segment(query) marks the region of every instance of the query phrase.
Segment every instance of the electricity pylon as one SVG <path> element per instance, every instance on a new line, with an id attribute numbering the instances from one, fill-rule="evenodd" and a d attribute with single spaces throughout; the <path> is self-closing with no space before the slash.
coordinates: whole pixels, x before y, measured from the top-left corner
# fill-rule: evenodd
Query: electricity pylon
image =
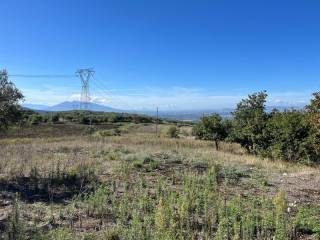
<path id="1" fill-rule="evenodd" d="M 82 86 L 82 89 L 80 103 L 80 109 L 83 110 L 89 110 L 88 108 L 90 100 L 89 83 L 90 77 L 92 77 L 95 72 L 92 68 L 87 68 L 89 69 L 80 69 L 76 71 L 76 75 L 80 78 Z"/>

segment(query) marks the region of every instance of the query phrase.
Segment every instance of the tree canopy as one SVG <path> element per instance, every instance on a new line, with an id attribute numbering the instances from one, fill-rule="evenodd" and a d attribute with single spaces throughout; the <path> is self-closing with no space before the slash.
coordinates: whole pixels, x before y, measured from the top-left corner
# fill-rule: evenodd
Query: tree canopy
<path id="1" fill-rule="evenodd" d="M 262 148 L 263 148 L 265 143 L 264 132 L 265 127 L 268 116 L 265 111 L 265 106 L 267 95 L 268 94 L 264 91 L 255 93 L 248 96 L 248 98 L 241 100 L 238 104 L 233 114 L 234 118 L 233 125 L 233 129 L 231 139 L 236 142 L 242 145 L 248 152 L 252 153 L 256 153 Z"/>
<path id="2" fill-rule="evenodd" d="M 239 144 L 246 149 L 249 153 L 272 159 L 277 159 L 311 164 L 312 163 L 320 163 L 320 92 L 314 93 L 310 103 L 305 110 L 286 110 L 281 112 L 276 110 L 268 113 L 265 108 L 267 93 L 264 91 L 256 93 L 253 93 L 246 98 L 240 101 L 233 113 L 233 119 L 223 119 L 217 114 L 203 118 L 193 127 L 193 134 L 200 139 L 216 141 L 216 148 L 219 141 L 225 140 Z"/>
<path id="3" fill-rule="evenodd" d="M 18 105 L 19 101 L 23 99 L 24 98 L 22 94 L 19 89 L 17 89 L 15 85 L 11 82 L 8 80 L 8 76 L 7 71 L 4 70 L 0 71 L 0 130 L 3 129 L 1 130 L 7 129 L 8 125 L 15 122 L 19 121 L 19 120 L 21 116 L 20 106 Z"/>
<path id="4" fill-rule="evenodd" d="M 197 138 L 207 140 L 211 140 L 215 142 L 216 148 L 218 151 L 219 145 L 219 141 L 223 140 L 227 137 L 227 132 L 224 124 L 223 123 L 221 116 L 217 114 L 212 114 L 214 115 L 203 117 L 196 125 L 193 129 L 193 133 Z"/>

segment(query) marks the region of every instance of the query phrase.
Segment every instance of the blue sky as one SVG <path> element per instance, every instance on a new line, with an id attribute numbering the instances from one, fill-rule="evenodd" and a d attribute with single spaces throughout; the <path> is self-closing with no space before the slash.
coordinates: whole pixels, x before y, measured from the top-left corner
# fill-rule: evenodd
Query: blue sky
<path id="1" fill-rule="evenodd" d="M 316 0 L 254 0 L 250 1 L 242 0 L 209 0 L 163 0 L 159 1 L 145 0 L 27 0 L 2 0 L 0 19 L 0 68 L 6 68 L 10 74 L 66 74 L 71 75 L 79 68 L 93 67 L 96 72 L 91 88 L 92 101 L 116 107 L 138 109 L 152 109 L 156 106 L 165 109 L 198 109 L 232 107 L 243 97 L 252 92 L 266 89 L 270 96 L 268 105 L 284 104 L 291 105 L 307 103 L 313 91 L 320 90 L 320 1 Z M 46 104 L 52 105 L 61 101 L 79 99 L 80 81 L 76 78 L 16 78 L 10 78 L 25 93 L 27 103 Z"/>

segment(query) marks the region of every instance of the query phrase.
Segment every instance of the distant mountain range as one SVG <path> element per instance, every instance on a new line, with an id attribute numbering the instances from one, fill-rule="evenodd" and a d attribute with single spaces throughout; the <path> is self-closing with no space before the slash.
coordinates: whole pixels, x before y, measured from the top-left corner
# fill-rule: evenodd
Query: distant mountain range
<path id="1" fill-rule="evenodd" d="M 36 104 L 23 104 L 23 107 L 37 111 L 51 111 L 55 112 L 62 111 L 66 111 L 79 110 L 80 108 L 80 102 L 78 101 L 66 101 L 53 106 L 40 105 Z M 107 106 L 101 105 L 94 103 L 88 103 L 88 109 L 92 111 L 103 112 L 123 112 L 123 110 L 112 108 Z"/>
<path id="2" fill-rule="evenodd" d="M 50 107 L 46 105 L 34 104 L 22 104 L 23 107 L 29 109 L 37 111 L 42 111 Z"/>
<path id="3" fill-rule="evenodd" d="M 235 110 L 232 108 L 225 108 L 223 109 L 218 109 L 196 110 L 188 110 L 166 111 L 159 111 L 159 117 L 172 120 L 191 121 L 195 121 L 199 120 L 202 116 L 207 115 L 214 113 L 218 113 L 224 118 L 229 118 L 233 115 L 230 113 Z M 80 109 L 80 101 L 66 101 L 53 106 L 40 105 L 36 104 L 23 104 L 23 107 L 33 110 L 41 112 L 47 111 L 52 112 L 78 110 Z M 88 108 L 90 111 L 105 112 L 125 112 L 130 113 L 143 114 L 151 116 L 156 116 L 156 112 L 152 111 L 140 110 L 142 111 L 134 110 L 123 110 L 110 107 L 93 103 L 88 103 Z M 269 113 L 274 109 L 278 109 L 279 111 L 283 111 L 286 109 L 303 109 L 303 106 L 267 106 L 266 109 Z"/>

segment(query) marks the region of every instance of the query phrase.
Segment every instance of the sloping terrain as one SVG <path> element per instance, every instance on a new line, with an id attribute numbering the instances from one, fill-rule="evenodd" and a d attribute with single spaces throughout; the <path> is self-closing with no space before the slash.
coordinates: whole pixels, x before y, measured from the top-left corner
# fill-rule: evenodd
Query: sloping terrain
<path id="1" fill-rule="evenodd" d="M 212 142 L 196 140 L 189 136 L 190 131 L 186 128 L 178 139 L 167 138 L 164 133 L 166 126 L 161 126 L 161 137 L 155 136 L 155 125 L 131 125 L 126 127 L 122 126 L 120 136 L 112 136 L 108 130 L 101 130 L 91 135 L 70 135 L 67 131 L 54 137 L 47 135 L 41 137 L 7 138 L 0 140 L 0 228 L 3 237 L 13 236 L 18 237 L 46 239 L 315 239 L 319 233 L 320 205 L 320 180 L 319 169 L 305 166 L 267 160 L 246 155 L 238 145 L 222 144 L 220 151 L 215 151 Z"/>

